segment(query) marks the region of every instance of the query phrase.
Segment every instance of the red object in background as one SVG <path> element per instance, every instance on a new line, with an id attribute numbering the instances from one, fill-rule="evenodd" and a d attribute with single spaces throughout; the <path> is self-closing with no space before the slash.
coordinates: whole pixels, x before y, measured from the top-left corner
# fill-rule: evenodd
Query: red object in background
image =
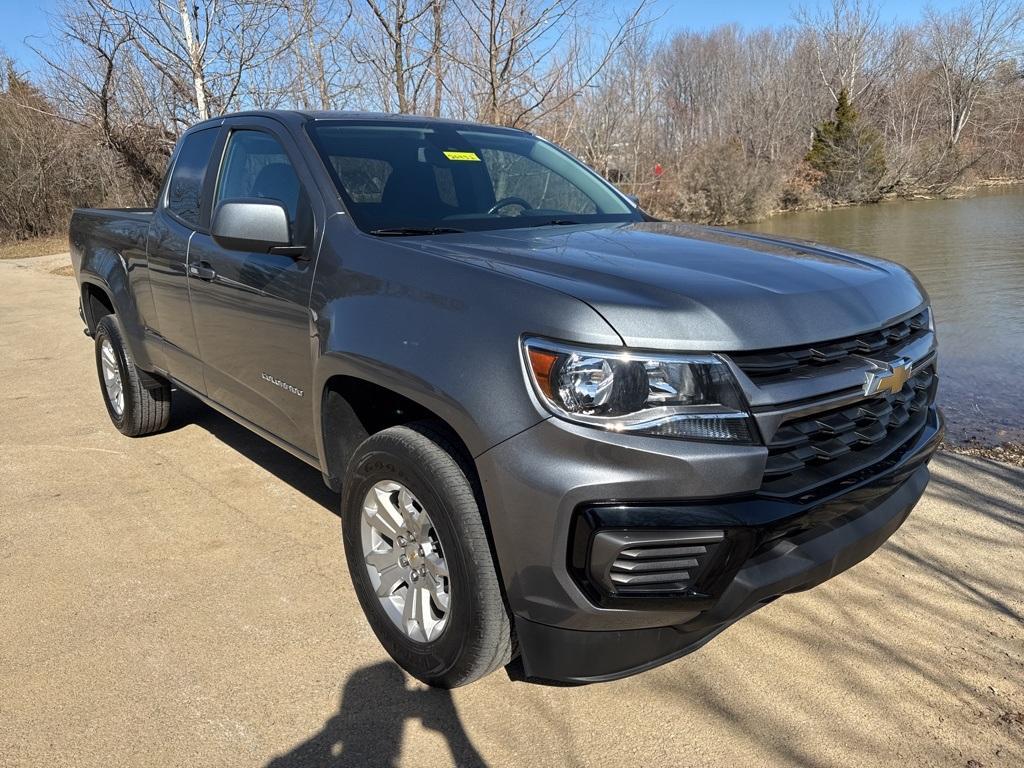
<path id="1" fill-rule="evenodd" d="M 661 177 L 664 171 L 663 167 L 660 163 L 656 163 L 654 167 L 654 175 L 657 177 Z"/>

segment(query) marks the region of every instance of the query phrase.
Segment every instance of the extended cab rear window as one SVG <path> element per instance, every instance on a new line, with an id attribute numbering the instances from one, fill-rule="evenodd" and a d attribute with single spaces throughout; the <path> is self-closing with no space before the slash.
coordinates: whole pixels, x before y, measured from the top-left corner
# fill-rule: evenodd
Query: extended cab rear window
<path id="1" fill-rule="evenodd" d="M 430 122 L 422 124 L 366 120 L 336 121 L 311 121 L 309 131 L 324 163 L 357 226 L 371 233 L 392 233 L 401 229 L 478 230 L 558 224 L 639 221 L 642 217 L 613 187 L 562 150 L 528 133 L 509 129 Z"/>
<path id="2" fill-rule="evenodd" d="M 216 126 L 189 134 L 183 139 L 173 166 L 167 187 L 165 202 L 166 209 L 185 224 L 194 228 L 199 227 L 203 185 L 212 150 L 218 136 L 219 130 Z"/>

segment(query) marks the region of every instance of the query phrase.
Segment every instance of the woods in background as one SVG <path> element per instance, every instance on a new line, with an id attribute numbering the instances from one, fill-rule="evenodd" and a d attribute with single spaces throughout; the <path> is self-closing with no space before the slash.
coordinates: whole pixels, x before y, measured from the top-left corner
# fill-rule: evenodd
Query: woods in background
<path id="1" fill-rule="evenodd" d="M 250 108 L 349 109 L 438 115 L 526 128 L 568 148 L 657 215 L 714 223 L 750 220 L 780 209 L 872 200 L 887 194 L 939 193 L 982 177 L 1024 177 L 1024 5 L 1013 0 L 975 0 L 948 12 L 927 11 L 916 25 L 885 24 L 872 0 L 839 0 L 797 14 L 790 25 L 750 31 L 736 25 L 660 36 L 668 15 L 684 11 L 647 4 L 598 6 L 578 0 L 64 0 L 47 43 L 36 48 L 44 65 L 31 80 L 11 61 L 0 62 L 0 232 L 0 240 L 60 231 L 75 205 L 150 205 L 176 139 L 191 124 L 216 114 Z"/>

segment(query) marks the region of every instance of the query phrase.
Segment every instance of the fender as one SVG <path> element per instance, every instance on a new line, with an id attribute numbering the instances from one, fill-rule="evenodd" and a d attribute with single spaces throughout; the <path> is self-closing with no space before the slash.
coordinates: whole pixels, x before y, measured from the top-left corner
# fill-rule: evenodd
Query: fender
<path id="1" fill-rule="evenodd" d="M 329 478 L 328 456 L 323 418 L 324 398 L 329 381 L 334 377 L 342 376 L 363 381 L 386 389 L 409 400 L 447 423 L 463 442 L 473 457 L 486 450 L 488 439 L 473 417 L 453 396 L 420 377 L 413 375 L 391 363 L 351 352 L 334 351 L 320 357 L 316 364 L 314 374 L 314 391 L 319 395 L 313 399 L 314 423 L 319 426 L 316 431 L 316 447 L 325 479 Z M 538 416 L 532 423 L 540 421 Z"/>
<path id="2" fill-rule="evenodd" d="M 334 219 L 328 224 L 310 302 L 316 343 L 313 382 L 317 451 L 324 465 L 323 392 L 330 378 L 340 375 L 362 380 L 396 393 L 445 420 L 473 457 L 548 417 L 534 402 L 521 360 L 520 339 L 524 331 L 549 337 L 582 339 L 593 344 L 617 345 L 621 340 L 604 319 L 585 303 L 558 291 L 483 266 L 450 259 L 427 250 L 352 232 L 336 232 L 333 228 L 347 225 Z M 345 251 L 335 250 L 335 243 L 345 244 Z"/>
<path id="3" fill-rule="evenodd" d="M 114 309 L 125 333 L 125 340 L 137 365 L 144 370 L 153 370 L 153 362 L 145 341 L 145 329 L 134 294 L 130 287 L 132 271 L 146 268 L 143 258 L 127 260 L 121 251 L 103 245 L 90 248 L 81 254 L 81 265 L 78 272 L 83 301 L 87 285 L 95 286 L 106 295 Z M 96 318 L 88 317 L 91 329 L 95 327 Z M 144 251 L 139 255 L 144 258 Z"/>

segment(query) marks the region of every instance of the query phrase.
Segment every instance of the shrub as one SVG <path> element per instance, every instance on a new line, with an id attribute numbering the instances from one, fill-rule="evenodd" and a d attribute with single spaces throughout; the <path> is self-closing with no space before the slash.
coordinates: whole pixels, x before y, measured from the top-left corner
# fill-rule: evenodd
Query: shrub
<path id="1" fill-rule="evenodd" d="M 63 233 L 72 209 L 77 206 L 99 205 L 109 200 L 120 201 L 123 196 L 134 197 L 131 193 L 123 193 L 122 175 L 107 150 L 96 145 L 87 131 L 60 118 L 51 102 L 36 88 L 16 73 L 11 64 L 0 59 L 0 136 L 0 213 L 0 242 Z"/>
<path id="2" fill-rule="evenodd" d="M 740 142 L 733 140 L 703 147 L 666 180 L 670 185 L 660 201 L 659 212 L 668 217 L 708 224 L 731 224 L 755 220 L 763 217 L 779 207 L 779 200 L 785 174 L 781 165 L 771 163 L 749 156 Z"/>

